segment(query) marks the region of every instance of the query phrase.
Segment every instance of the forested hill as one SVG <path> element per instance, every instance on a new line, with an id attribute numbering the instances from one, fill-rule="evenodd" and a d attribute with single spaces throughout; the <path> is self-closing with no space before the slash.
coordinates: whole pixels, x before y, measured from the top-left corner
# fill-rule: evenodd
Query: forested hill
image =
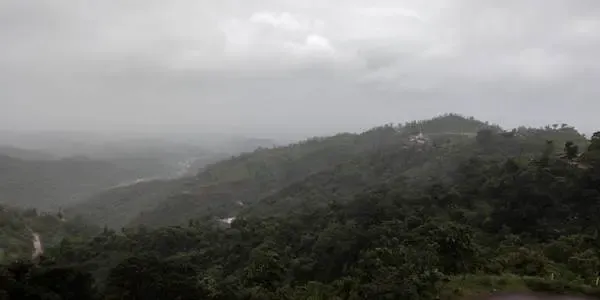
<path id="1" fill-rule="evenodd" d="M 409 138 L 420 132 L 430 135 L 454 136 L 454 138 L 470 138 L 480 129 L 489 128 L 499 131 L 498 127 L 470 118 L 450 114 L 427 120 L 397 125 L 387 125 L 359 134 L 344 133 L 329 137 L 319 137 L 282 147 L 262 148 L 215 163 L 204 168 L 196 176 L 174 181 L 163 181 L 110 190 L 97 195 L 88 201 L 67 210 L 68 214 L 81 214 L 102 226 L 118 227 L 128 224 L 145 224 L 155 226 L 186 223 L 189 218 L 211 215 L 211 216 L 228 217 L 245 207 L 290 185 L 306 179 L 310 175 L 331 170 L 336 166 L 366 157 L 372 152 L 384 148 L 402 150 L 403 145 L 408 143 Z"/>
<path id="2" fill-rule="evenodd" d="M 37 266 L 19 262 L 4 269 L 0 291 L 16 300 L 26 292 L 32 297 L 52 299 L 418 299 L 462 299 L 498 291 L 540 291 L 595 296 L 600 295 L 597 283 L 600 267 L 598 234 L 600 227 L 600 131 L 582 146 L 570 141 L 560 141 L 571 128 L 504 132 L 489 128 L 478 131 L 473 138 L 458 134 L 444 144 L 436 140 L 413 143 L 411 159 L 404 158 L 411 146 L 375 149 L 363 158 L 370 162 L 378 157 L 383 161 L 365 172 L 367 177 L 375 175 L 382 180 L 358 183 L 365 186 L 360 191 L 349 188 L 356 180 L 345 181 L 334 166 L 328 173 L 314 173 L 281 193 L 294 196 L 293 202 L 311 198 L 316 189 L 325 205 L 300 205 L 296 209 L 243 214 L 228 226 L 208 218 L 190 220 L 186 225 L 151 229 L 144 227 L 124 229 L 119 232 L 107 229 L 88 241 L 69 239 L 49 251 L 49 256 Z M 364 134 L 387 145 L 383 132 L 391 132 L 388 126 Z M 444 157 L 451 162 L 435 161 L 422 172 L 422 163 L 407 163 L 415 158 L 420 161 L 432 157 Z M 345 196 L 339 198 L 327 188 L 331 177 L 337 189 L 343 188 Z M 423 175 L 415 179 L 405 175 L 405 169 Z M 371 164 L 357 161 L 360 170 Z M 274 193 L 274 203 L 285 200 Z M 406 164 L 397 171 L 393 166 L 400 163 Z M 395 148 L 403 159 L 395 160 Z M 545 139 L 553 133 L 557 140 Z"/>
<path id="3" fill-rule="evenodd" d="M 98 224 L 118 228 L 128 224 L 156 226 L 184 224 L 190 219 L 206 216 L 228 218 L 241 214 L 258 213 L 284 213 L 301 205 L 323 205 L 334 198 L 340 200 L 349 200 L 356 192 L 375 184 L 404 177 L 412 178 L 417 184 L 424 178 L 441 171 L 450 172 L 456 164 L 479 149 L 476 134 L 485 128 L 490 135 L 481 135 L 481 139 L 490 139 L 502 146 L 493 155 L 530 155 L 540 152 L 549 138 L 560 144 L 570 140 L 582 147 L 587 143 L 584 137 L 567 125 L 539 129 L 521 128 L 505 132 L 499 126 L 454 114 L 448 114 L 428 120 L 408 122 L 404 124 L 380 126 L 359 134 L 344 133 L 329 137 L 314 138 L 283 147 L 263 148 L 210 165 L 203 169 L 196 176 L 175 181 L 164 181 L 138 185 L 107 191 L 68 211 L 69 214 L 82 214 Z M 420 133 L 424 134 L 425 144 L 421 145 L 418 139 Z"/>
<path id="4" fill-rule="evenodd" d="M 390 141 L 369 151 L 362 152 L 351 160 L 337 165 L 333 168 L 322 172 L 314 173 L 263 198 L 254 205 L 249 206 L 241 211 L 241 215 L 270 215 L 279 213 L 284 214 L 304 207 L 325 206 L 332 201 L 347 202 L 364 189 L 392 182 L 406 184 L 416 187 L 428 185 L 434 180 L 448 185 L 456 180 L 455 174 L 461 165 L 473 158 L 489 161 L 495 161 L 510 157 L 516 157 L 523 162 L 532 159 L 547 147 L 548 138 L 555 140 L 560 144 L 570 141 L 575 141 L 583 148 L 586 144 L 584 138 L 571 128 L 541 130 L 525 129 L 504 132 L 499 127 L 489 126 L 472 133 L 466 128 L 444 131 L 426 130 L 430 126 L 435 128 L 435 122 L 424 122 L 423 131 L 428 132 L 422 144 L 413 142 L 401 134 L 393 134 L 390 127 L 377 128 L 362 134 L 368 136 L 387 137 Z M 563 150 L 553 145 L 552 153 L 557 153 Z M 455 116 L 451 116 L 454 122 L 458 121 Z M 468 126 L 470 120 L 464 120 Z M 448 121 L 442 117 L 441 121 Z"/>

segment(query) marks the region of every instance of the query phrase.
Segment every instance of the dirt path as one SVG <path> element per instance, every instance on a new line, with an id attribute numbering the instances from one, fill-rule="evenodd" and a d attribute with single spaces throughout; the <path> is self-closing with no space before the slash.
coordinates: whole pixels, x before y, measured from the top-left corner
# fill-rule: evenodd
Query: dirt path
<path id="1" fill-rule="evenodd" d="M 32 259 L 36 259 L 43 254 L 43 246 L 42 244 L 40 235 L 36 232 L 35 232 L 30 228 L 28 228 L 32 236 L 32 242 L 33 248 Z"/>

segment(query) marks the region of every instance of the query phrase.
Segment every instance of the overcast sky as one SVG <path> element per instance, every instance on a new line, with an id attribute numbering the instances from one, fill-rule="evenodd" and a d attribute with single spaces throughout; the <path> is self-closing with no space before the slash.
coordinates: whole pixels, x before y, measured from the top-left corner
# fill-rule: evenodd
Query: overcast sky
<path id="1" fill-rule="evenodd" d="M 429 117 L 446 112 L 456 112 L 499 123 L 508 127 L 520 124 L 539 125 L 565 121 L 588 133 L 600 127 L 600 15 L 600 0 L 405 0 L 7 0 L 0 0 L 0 128 L 5 129 L 47 129 L 229 132 L 265 136 L 287 133 L 310 135 L 359 130 L 381 124 Z"/>

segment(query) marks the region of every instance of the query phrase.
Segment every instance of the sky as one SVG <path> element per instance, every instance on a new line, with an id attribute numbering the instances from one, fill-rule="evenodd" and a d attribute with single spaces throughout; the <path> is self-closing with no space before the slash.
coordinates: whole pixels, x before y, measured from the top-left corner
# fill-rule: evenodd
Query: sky
<path id="1" fill-rule="evenodd" d="M 266 137 L 282 135 L 320 135 L 343 131 L 358 131 L 379 125 L 432 117 L 447 112 L 455 112 L 511 127 L 523 124 L 533 126 L 566 122 L 587 133 L 600 129 L 600 62 L 595 54 L 600 52 L 600 2 L 595 0 L 277 0 L 1 0 L 0 5 L 0 130 L 50 130 L 232 133 Z"/>

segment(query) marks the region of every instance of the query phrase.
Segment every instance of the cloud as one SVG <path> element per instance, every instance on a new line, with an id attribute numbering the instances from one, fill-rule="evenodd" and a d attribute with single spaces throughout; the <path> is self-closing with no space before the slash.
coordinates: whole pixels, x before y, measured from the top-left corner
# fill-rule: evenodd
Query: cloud
<path id="1" fill-rule="evenodd" d="M 402 17 L 412 18 L 416 19 L 420 21 L 426 21 L 419 13 L 413 10 L 401 7 L 367 7 L 365 8 L 361 8 L 357 9 L 358 13 L 363 14 L 369 17 L 379 18 Z"/>
<path id="2" fill-rule="evenodd" d="M 306 31 L 311 30 L 315 25 L 311 21 L 305 20 L 299 21 L 296 17 L 289 13 L 285 12 L 280 13 L 266 12 L 258 12 L 253 14 L 250 18 L 250 22 L 269 25 L 279 29 L 294 31 Z"/>
<path id="3" fill-rule="evenodd" d="M 383 123 L 423 117 L 448 111 L 457 111 L 512 125 L 522 122 L 538 125 L 559 121 L 572 123 L 588 131 L 595 129 L 593 112 L 599 110 L 597 82 L 600 72 L 600 63 L 596 58 L 600 45 L 600 9 L 595 0 L 508 0 L 501 3 L 491 0 L 401 0 L 329 0 L 230 0 L 216 1 L 172 0 L 90 1 L 0 0 L 0 40 L 5 41 L 0 49 L 0 125 L 4 128 L 58 128 L 164 130 L 202 130 L 206 128 L 260 134 L 291 132 L 314 134 L 344 130 L 357 130 Z M 568 103 L 578 103 L 578 108 L 564 107 Z M 531 116 L 533 108 L 540 111 Z"/>
<path id="4" fill-rule="evenodd" d="M 543 49 L 535 48 L 529 48 L 531 49 L 526 49 L 520 52 L 514 57 L 505 62 L 509 68 L 514 66 L 518 69 L 518 74 L 525 77 L 533 79 L 553 79 L 554 77 L 561 76 L 568 72 L 567 68 L 570 64 L 568 59 L 565 55 L 549 53 L 549 52 Z"/>
<path id="5" fill-rule="evenodd" d="M 288 42 L 283 45 L 288 50 L 294 55 L 298 57 L 309 57 L 313 58 L 319 56 L 331 56 L 335 54 L 335 51 L 328 39 L 318 35 L 311 34 L 307 36 L 305 40 L 301 43 Z"/>

